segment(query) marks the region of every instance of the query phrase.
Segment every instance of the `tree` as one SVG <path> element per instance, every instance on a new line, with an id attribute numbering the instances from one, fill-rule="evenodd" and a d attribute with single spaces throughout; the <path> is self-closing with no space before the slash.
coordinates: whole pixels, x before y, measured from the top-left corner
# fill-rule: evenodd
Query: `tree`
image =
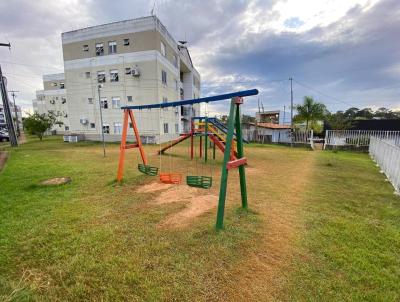
<path id="1" fill-rule="evenodd" d="M 254 117 L 247 115 L 243 114 L 242 117 L 242 123 L 255 123 L 256 121 L 255 117 Z"/>
<path id="2" fill-rule="evenodd" d="M 346 116 L 345 112 L 341 111 L 337 111 L 336 113 L 331 113 L 327 114 L 326 119 L 326 121 L 330 128 L 334 130 L 344 130 L 350 128 L 352 120 Z"/>
<path id="3" fill-rule="evenodd" d="M 371 108 L 365 108 L 363 109 L 358 111 L 356 114 L 355 118 L 358 119 L 372 119 L 373 117 L 373 112 Z"/>
<path id="4" fill-rule="evenodd" d="M 323 120 L 327 112 L 326 106 L 324 104 L 317 102 L 310 96 L 304 96 L 304 100 L 302 105 L 299 104 L 295 106 L 297 111 L 297 115 L 293 118 L 297 122 L 306 122 L 306 131 L 309 130 L 309 125 L 311 128 L 316 127 L 316 122 Z"/>
<path id="5" fill-rule="evenodd" d="M 35 113 L 25 118 L 23 122 L 25 130 L 26 129 L 27 130 L 29 134 L 36 135 L 38 136 L 40 140 L 42 140 L 45 132 L 50 129 L 55 124 L 56 120 L 55 116 L 51 113 L 47 114 L 43 114 Z"/>

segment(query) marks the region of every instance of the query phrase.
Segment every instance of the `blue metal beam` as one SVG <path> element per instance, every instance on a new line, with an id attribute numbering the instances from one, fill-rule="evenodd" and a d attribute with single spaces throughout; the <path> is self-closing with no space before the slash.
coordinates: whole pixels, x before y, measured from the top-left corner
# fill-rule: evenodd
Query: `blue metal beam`
<path id="1" fill-rule="evenodd" d="M 189 105 L 201 103 L 205 103 L 219 101 L 233 98 L 234 97 L 243 97 L 250 96 L 259 94 L 257 89 L 251 89 L 253 90 L 248 90 L 231 93 L 202 98 L 186 100 L 172 102 L 162 103 L 151 104 L 147 105 L 127 106 L 122 106 L 121 109 L 147 109 L 160 108 L 173 107 L 185 105 Z"/>

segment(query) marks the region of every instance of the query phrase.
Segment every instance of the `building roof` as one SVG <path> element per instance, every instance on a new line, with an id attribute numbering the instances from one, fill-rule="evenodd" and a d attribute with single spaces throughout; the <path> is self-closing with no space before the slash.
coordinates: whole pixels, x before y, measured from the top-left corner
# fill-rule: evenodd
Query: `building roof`
<path id="1" fill-rule="evenodd" d="M 273 129 L 290 129 L 291 127 L 290 125 L 286 125 L 271 123 L 257 123 L 258 128 L 259 127 Z M 257 124 L 253 123 L 247 123 L 254 126 Z"/>
<path id="2" fill-rule="evenodd" d="M 64 73 L 58 73 L 56 74 L 49 74 L 43 75 L 43 81 L 47 81 L 60 80 L 65 80 L 65 76 Z"/>
<path id="3" fill-rule="evenodd" d="M 270 123 L 258 123 L 257 125 L 260 127 L 274 129 L 290 129 L 291 127 L 290 125 L 286 125 Z"/>

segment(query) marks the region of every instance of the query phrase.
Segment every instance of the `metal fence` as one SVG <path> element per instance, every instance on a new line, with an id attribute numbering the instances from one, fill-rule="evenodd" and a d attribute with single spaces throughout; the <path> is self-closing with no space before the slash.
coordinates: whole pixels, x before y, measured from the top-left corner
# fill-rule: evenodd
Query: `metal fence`
<path id="1" fill-rule="evenodd" d="M 394 187 L 397 194 L 400 194 L 400 145 L 394 145 L 391 140 L 382 139 L 371 136 L 370 139 L 369 149 L 369 153 L 371 157 L 380 167 L 382 171 L 387 177 Z"/>
<path id="2" fill-rule="evenodd" d="M 395 145 L 400 145 L 400 131 L 390 131 L 368 130 L 327 130 L 325 136 L 325 140 L 324 149 L 346 147 L 357 149 L 363 149 L 367 150 L 368 146 L 369 146 L 371 137 L 382 139 Z"/>

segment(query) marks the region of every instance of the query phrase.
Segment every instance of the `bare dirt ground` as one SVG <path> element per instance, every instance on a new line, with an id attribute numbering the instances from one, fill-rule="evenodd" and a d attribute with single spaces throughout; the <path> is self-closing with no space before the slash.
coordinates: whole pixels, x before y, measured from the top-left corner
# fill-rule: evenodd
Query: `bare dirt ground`
<path id="1" fill-rule="evenodd" d="M 54 186 L 64 184 L 71 182 L 71 178 L 69 177 L 56 177 L 58 178 L 53 178 L 45 180 L 40 182 L 41 185 L 50 186 Z"/>
<path id="2" fill-rule="evenodd" d="M 176 228 L 181 228 L 189 226 L 193 219 L 199 216 L 216 207 L 218 200 L 218 196 L 214 195 L 202 195 L 196 196 L 190 198 L 184 209 L 176 213 L 169 215 L 164 221 L 160 223 L 159 227 Z"/>
<path id="3" fill-rule="evenodd" d="M 158 182 L 153 182 L 151 183 L 138 188 L 136 192 L 141 193 L 151 193 L 169 189 L 173 186 L 171 185 Z"/>
<path id="4" fill-rule="evenodd" d="M 217 206 L 218 196 L 210 193 L 209 191 L 206 192 L 202 189 L 179 185 L 173 185 L 160 183 L 156 181 L 139 188 L 136 192 L 141 193 L 150 193 L 159 192 L 154 201 L 154 205 L 162 205 L 172 203 L 184 203 L 185 207 L 184 209 L 168 216 L 159 225 L 159 227 L 172 228 L 180 228 L 189 226 L 193 219 L 203 214 Z"/>

